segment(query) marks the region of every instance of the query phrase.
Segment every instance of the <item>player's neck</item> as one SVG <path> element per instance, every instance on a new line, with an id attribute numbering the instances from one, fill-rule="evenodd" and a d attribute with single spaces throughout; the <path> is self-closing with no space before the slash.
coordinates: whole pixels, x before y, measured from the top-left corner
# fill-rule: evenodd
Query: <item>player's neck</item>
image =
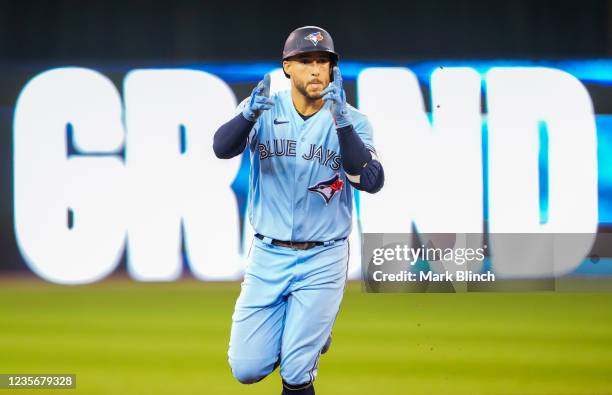
<path id="1" fill-rule="evenodd" d="M 304 116 L 308 116 L 313 114 L 320 110 L 324 104 L 324 102 L 322 98 L 314 100 L 308 98 L 301 94 L 297 89 L 293 88 L 291 91 L 291 95 L 294 107 L 300 114 Z"/>

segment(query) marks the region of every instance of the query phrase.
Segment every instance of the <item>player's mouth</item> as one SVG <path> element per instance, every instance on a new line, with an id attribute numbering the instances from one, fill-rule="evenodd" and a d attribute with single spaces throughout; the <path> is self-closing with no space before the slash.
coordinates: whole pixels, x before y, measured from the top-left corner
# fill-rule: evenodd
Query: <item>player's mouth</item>
<path id="1" fill-rule="evenodd" d="M 319 81 L 313 81 L 308 84 L 310 86 L 311 86 L 316 89 L 321 89 L 323 88 L 323 84 Z"/>

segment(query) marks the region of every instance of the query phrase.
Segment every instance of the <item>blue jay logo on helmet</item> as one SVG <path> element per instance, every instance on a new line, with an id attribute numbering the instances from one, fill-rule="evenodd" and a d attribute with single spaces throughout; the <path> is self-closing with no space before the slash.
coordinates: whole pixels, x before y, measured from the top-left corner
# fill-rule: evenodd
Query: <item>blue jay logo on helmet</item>
<path id="1" fill-rule="evenodd" d="M 323 40 L 324 38 L 320 31 L 315 32 L 311 33 L 305 37 L 304 38 L 305 40 L 309 40 L 315 46 L 317 46 L 319 42 Z"/>
<path id="2" fill-rule="evenodd" d="M 342 190 L 344 183 L 340 178 L 337 172 L 333 177 L 327 180 L 318 183 L 308 188 L 309 191 L 317 194 L 322 197 L 327 205 L 329 203 L 336 193 Z"/>

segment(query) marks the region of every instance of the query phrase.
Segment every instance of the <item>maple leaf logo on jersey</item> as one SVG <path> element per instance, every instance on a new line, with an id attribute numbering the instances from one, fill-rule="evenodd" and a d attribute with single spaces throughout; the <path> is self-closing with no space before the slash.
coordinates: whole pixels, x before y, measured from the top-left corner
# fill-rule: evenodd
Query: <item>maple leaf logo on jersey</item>
<path id="1" fill-rule="evenodd" d="M 332 178 L 318 183 L 308 188 L 309 191 L 317 194 L 322 197 L 327 205 L 331 200 L 336 193 L 342 190 L 344 183 L 339 176 L 337 172 Z"/>
<path id="2" fill-rule="evenodd" d="M 323 40 L 324 38 L 320 31 L 315 32 L 317 33 L 311 33 L 305 37 L 303 38 L 306 40 L 307 40 L 311 41 L 314 46 L 317 46 L 319 42 Z"/>

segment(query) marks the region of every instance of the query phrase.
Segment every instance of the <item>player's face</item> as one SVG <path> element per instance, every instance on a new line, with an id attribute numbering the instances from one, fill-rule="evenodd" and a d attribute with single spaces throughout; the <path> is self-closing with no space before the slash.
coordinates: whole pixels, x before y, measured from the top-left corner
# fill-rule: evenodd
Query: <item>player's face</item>
<path id="1" fill-rule="evenodd" d="M 330 72 L 331 62 L 329 54 L 322 52 L 315 52 L 297 55 L 284 62 L 285 71 L 290 75 L 293 86 L 305 97 L 312 100 L 316 100 L 320 99 L 322 90 L 326 88 L 330 81 Z"/>

